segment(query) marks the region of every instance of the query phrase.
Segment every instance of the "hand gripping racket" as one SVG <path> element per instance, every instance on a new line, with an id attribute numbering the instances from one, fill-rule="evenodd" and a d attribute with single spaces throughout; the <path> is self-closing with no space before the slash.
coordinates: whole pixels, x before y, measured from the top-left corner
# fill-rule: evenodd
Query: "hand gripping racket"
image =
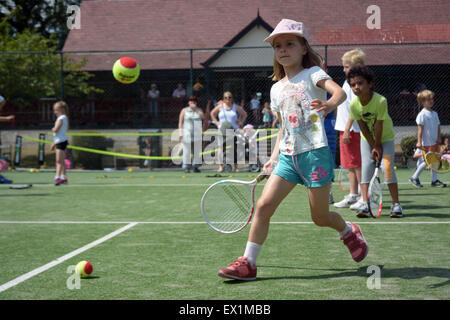
<path id="1" fill-rule="evenodd" d="M 374 174 L 370 182 L 368 192 L 368 203 L 367 201 L 368 210 L 370 214 L 373 218 L 378 218 L 380 215 L 382 211 L 382 193 L 383 185 L 381 184 L 380 175 L 380 162 L 377 162 Z M 372 203 L 376 204 L 378 208 L 378 212 L 373 212 L 371 207 L 371 203 Z"/>
<path id="2" fill-rule="evenodd" d="M 209 187 L 205 192 L 201 200 L 201 208 L 204 218 L 210 227 L 221 233 L 234 233 L 241 230 L 251 221 L 255 207 L 255 189 L 257 184 L 268 176 L 267 173 L 261 173 L 253 181 L 244 181 L 227 179 L 216 182 Z"/>

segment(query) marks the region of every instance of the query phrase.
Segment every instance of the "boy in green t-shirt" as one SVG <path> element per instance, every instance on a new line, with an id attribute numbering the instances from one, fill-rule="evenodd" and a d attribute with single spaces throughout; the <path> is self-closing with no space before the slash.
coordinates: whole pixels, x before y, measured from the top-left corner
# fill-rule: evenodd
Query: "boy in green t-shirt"
<path id="1" fill-rule="evenodd" d="M 375 169 L 375 162 L 380 162 L 386 184 L 388 185 L 392 200 L 391 212 L 390 216 L 393 218 L 401 218 L 403 215 L 401 206 L 398 197 L 398 187 L 396 175 L 394 169 L 394 161 L 395 149 L 393 124 L 388 112 L 387 101 L 385 97 L 373 91 L 374 79 L 373 73 L 365 66 L 356 66 L 351 68 L 347 76 L 347 79 L 354 94 L 357 96 L 350 105 L 350 118 L 357 121 L 361 131 L 361 153 L 362 163 L 361 194 L 365 203 L 367 203 L 368 197 L 368 189 L 370 181 Z M 367 205 L 357 211 L 357 216 L 361 218 L 370 217 Z"/>

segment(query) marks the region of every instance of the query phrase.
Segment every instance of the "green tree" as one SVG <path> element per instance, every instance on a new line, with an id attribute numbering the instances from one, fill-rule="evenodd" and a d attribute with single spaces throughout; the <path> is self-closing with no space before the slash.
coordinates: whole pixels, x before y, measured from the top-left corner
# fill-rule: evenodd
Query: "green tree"
<path id="1" fill-rule="evenodd" d="M 61 57 L 57 47 L 56 39 L 46 38 L 33 30 L 26 29 L 19 33 L 15 33 L 5 17 L 0 23 L 0 92 L 12 103 L 20 107 L 25 107 L 38 99 L 46 97 L 60 97 L 61 87 Z M 66 54 L 63 59 L 64 81 L 64 96 L 80 96 L 103 92 L 101 90 L 89 85 L 88 80 L 95 75 L 81 70 L 87 60 L 76 61 Z"/>
<path id="2" fill-rule="evenodd" d="M 51 38 L 58 39 L 58 48 L 62 48 L 69 31 L 67 27 L 67 20 L 70 14 L 67 13 L 67 8 L 71 5 L 75 5 L 80 6 L 82 0 L 40 0 L 36 1 L 24 0 L 0 0 L 0 19 L 6 18 L 11 27 L 12 34 L 21 33 L 26 30 L 33 30 L 46 38 Z"/>

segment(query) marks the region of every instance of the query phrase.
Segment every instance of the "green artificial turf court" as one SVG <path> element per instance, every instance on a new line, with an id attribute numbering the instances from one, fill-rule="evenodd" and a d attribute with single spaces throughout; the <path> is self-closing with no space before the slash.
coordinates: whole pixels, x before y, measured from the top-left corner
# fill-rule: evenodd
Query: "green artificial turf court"
<path id="1" fill-rule="evenodd" d="M 52 183 L 54 172 L 7 172 L 3 175 L 18 184 L 32 183 L 33 188 L 13 191 L 6 184 L 0 186 L 0 300 L 21 299 L 46 299 L 93 300 L 114 299 L 187 300 L 211 300 L 258 299 L 267 300 L 328 299 L 450 299 L 450 189 L 430 188 L 428 172 L 421 177 L 424 188 L 416 189 L 406 181 L 413 172 L 401 168 L 397 172 L 400 183 L 399 190 L 405 218 L 393 220 L 389 216 L 389 193 L 384 191 L 385 208 L 380 219 L 358 219 L 350 209 L 336 209 L 346 220 L 359 222 L 370 247 L 368 257 L 362 263 L 356 264 L 334 230 L 312 225 L 305 188 L 299 186 L 287 197 L 273 217 L 269 235 L 258 259 L 258 280 L 251 282 L 225 280 L 217 276 L 218 269 L 227 265 L 244 252 L 249 227 L 231 236 L 214 232 L 204 221 L 200 209 L 200 200 L 207 186 L 219 179 L 205 176 L 216 174 L 211 172 L 185 174 L 179 171 L 69 172 L 69 185 L 56 187 Z M 82 260 L 88 260 L 95 266 L 91 279 L 81 279 L 79 288 L 68 288 L 68 268 Z M 380 269 L 380 288 L 369 289 L 373 274 L 367 270 L 372 265 Z M 251 180 L 256 174 L 243 172 L 231 174 L 233 178 Z M 23 276 L 54 261 L 52 266 L 22 281 Z M 345 195 L 336 184 L 333 188 L 334 199 L 338 201 Z M 448 175 L 442 175 L 440 180 L 449 183 Z M 75 252 L 88 245 L 92 245 L 79 254 Z M 61 262 L 70 252 L 75 254 Z M 1 289 L 5 284 L 10 284 L 6 290 Z M 262 187 L 257 187 L 257 193 L 261 193 Z"/>

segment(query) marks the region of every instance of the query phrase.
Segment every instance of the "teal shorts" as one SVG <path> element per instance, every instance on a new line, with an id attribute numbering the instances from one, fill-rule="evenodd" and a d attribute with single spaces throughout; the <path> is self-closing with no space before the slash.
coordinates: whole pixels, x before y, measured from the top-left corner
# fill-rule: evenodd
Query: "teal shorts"
<path id="1" fill-rule="evenodd" d="M 331 151 L 328 146 L 308 151 L 292 156 L 285 155 L 280 153 L 278 163 L 272 173 L 290 182 L 304 185 L 309 188 L 318 188 L 329 184 L 334 178 L 334 168 L 335 166 Z"/>

